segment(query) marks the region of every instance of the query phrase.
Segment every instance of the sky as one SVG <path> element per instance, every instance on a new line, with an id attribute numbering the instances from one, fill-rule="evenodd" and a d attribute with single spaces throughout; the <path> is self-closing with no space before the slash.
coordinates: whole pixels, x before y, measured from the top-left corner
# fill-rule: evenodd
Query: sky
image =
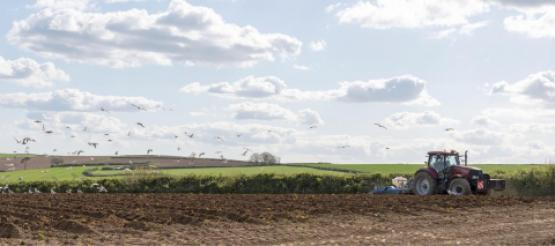
<path id="1" fill-rule="evenodd" d="M 545 163 L 555 161 L 555 2 L 544 0 L 366 0 L 356 1 L 156 0 L 16 0 L 0 2 L 0 117 L 0 153 L 71 154 L 81 150 L 86 155 L 145 154 L 149 149 L 156 155 L 199 156 L 245 160 L 251 153 L 268 151 L 280 157 L 283 162 L 383 163 L 423 163 L 428 150 L 468 150 L 470 163 Z M 26 137 L 33 140 L 24 145 L 20 141 Z"/>

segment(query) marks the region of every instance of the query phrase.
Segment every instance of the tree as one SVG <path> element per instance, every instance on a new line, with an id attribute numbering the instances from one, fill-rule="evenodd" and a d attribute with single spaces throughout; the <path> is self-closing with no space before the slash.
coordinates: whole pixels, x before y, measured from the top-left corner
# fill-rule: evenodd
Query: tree
<path id="1" fill-rule="evenodd" d="M 268 152 L 264 152 L 262 153 L 253 153 L 250 157 L 250 162 L 266 164 L 268 165 L 272 164 L 276 164 L 280 163 L 280 158 Z"/>

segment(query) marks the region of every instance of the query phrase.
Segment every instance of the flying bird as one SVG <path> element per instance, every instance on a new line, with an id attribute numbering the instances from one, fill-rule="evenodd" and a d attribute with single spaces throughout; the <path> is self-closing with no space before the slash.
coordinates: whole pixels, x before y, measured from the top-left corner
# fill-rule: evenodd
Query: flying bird
<path id="1" fill-rule="evenodd" d="M 190 137 L 188 138 L 194 138 L 194 133 L 192 133 L 186 136 Z"/>
<path id="2" fill-rule="evenodd" d="M 243 135 L 241 134 L 236 134 L 236 137 L 239 138 Z"/>
<path id="3" fill-rule="evenodd" d="M 249 148 L 244 148 L 244 150 L 242 154 L 242 156 L 246 156 L 250 150 Z"/>
<path id="4" fill-rule="evenodd" d="M 338 147 L 338 148 L 343 149 L 345 149 L 350 147 L 350 145 L 341 145 L 339 146 Z"/>
<path id="5" fill-rule="evenodd" d="M 313 129 L 317 128 L 317 125 L 313 125 L 309 126 L 309 129 Z"/>
<path id="6" fill-rule="evenodd" d="M 153 149 L 148 149 L 147 151 L 147 155 L 148 155 L 153 152 Z"/>
<path id="7" fill-rule="evenodd" d="M 375 126 L 382 128 L 386 130 L 389 129 L 387 127 L 382 124 L 378 123 L 374 123 Z"/>
<path id="8" fill-rule="evenodd" d="M 446 128 L 445 131 L 450 132 L 448 131 L 453 131 L 456 129 L 452 128 Z"/>
<path id="9" fill-rule="evenodd" d="M 199 153 L 198 157 L 200 158 L 205 155 L 205 152 L 200 152 L 202 153 Z"/>
<path id="10" fill-rule="evenodd" d="M 41 120 L 34 120 L 34 123 L 39 124 L 43 123 L 42 122 Z"/>
<path id="11" fill-rule="evenodd" d="M 119 155 L 119 152 L 117 151 L 115 151 L 114 155 L 117 156 Z"/>
<path id="12" fill-rule="evenodd" d="M 88 145 L 94 147 L 96 149 L 98 145 L 98 143 L 93 142 L 89 142 Z"/>
<path id="13" fill-rule="evenodd" d="M 29 137 L 24 137 L 24 138 L 20 140 L 16 138 L 14 138 L 17 143 L 20 144 L 25 145 L 29 143 L 30 142 L 36 142 L 36 140 Z"/>
<path id="14" fill-rule="evenodd" d="M 138 110 L 140 111 L 144 111 L 147 110 L 143 107 L 139 105 L 135 104 L 129 104 Z"/>
<path id="15" fill-rule="evenodd" d="M 144 128 L 145 128 L 144 124 L 140 122 L 137 122 L 136 124 L 141 127 Z"/>
<path id="16" fill-rule="evenodd" d="M 51 130 L 46 130 L 45 126 L 46 125 L 42 124 L 42 131 L 47 134 L 51 134 L 54 132 Z"/>

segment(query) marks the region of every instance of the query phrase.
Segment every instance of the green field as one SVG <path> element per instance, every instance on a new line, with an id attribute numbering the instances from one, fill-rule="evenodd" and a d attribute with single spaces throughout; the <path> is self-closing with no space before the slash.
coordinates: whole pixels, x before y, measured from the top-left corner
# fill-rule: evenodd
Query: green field
<path id="1" fill-rule="evenodd" d="M 83 172 L 88 168 L 80 167 L 65 167 L 61 168 L 35 169 L 21 170 L 9 172 L 0 172 L 0 185 L 4 183 L 12 183 L 22 181 L 60 181 L 77 180 L 86 178 L 88 177 L 83 176 Z"/>
<path id="2" fill-rule="evenodd" d="M 418 169 L 425 165 L 405 164 L 296 164 L 294 166 L 286 165 L 239 167 L 195 168 L 162 169 L 147 171 L 138 171 L 102 170 L 96 167 L 85 167 L 79 166 L 24 170 L 9 172 L 0 172 L 0 185 L 4 183 L 14 183 L 22 181 L 28 182 L 33 181 L 70 181 L 88 179 L 120 178 L 135 174 L 142 175 L 146 173 L 152 173 L 179 177 L 182 176 L 223 176 L 230 177 L 243 175 L 272 174 L 282 176 L 290 176 L 298 174 L 329 175 L 339 176 L 380 174 L 385 175 L 397 174 L 406 176 L 410 176 Z M 488 165 L 475 165 L 494 176 L 505 176 L 512 175 L 520 171 L 541 170 L 546 170 L 550 165 L 531 165 L 492 164 Z M 82 172 L 95 169 L 92 177 L 86 176 Z"/>
<path id="3" fill-rule="evenodd" d="M 263 173 L 285 176 L 290 176 L 305 173 L 316 175 L 329 175 L 340 176 L 351 175 L 347 173 L 322 170 L 307 167 L 285 166 L 255 166 L 253 167 L 232 167 L 210 168 L 191 168 L 163 169 L 148 171 L 150 173 L 158 173 L 171 176 L 226 176 L 255 175 Z M 13 183 L 21 181 L 67 181 L 89 179 L 120 178 L 136 173 L 138 171 L 102 170 L 96 170 L 92 172 L 94 176 L 90 177 L 83 175 L 84 171 L 93 169 L 95 167 L 85 167 L 79 166 L 77 167 L 63 167 L 43 169 L 34 169 L 9 172 L 0 172 L 0 184 L 7 183 Z M 146 171 L 139 171 L 142 175 Z"/>

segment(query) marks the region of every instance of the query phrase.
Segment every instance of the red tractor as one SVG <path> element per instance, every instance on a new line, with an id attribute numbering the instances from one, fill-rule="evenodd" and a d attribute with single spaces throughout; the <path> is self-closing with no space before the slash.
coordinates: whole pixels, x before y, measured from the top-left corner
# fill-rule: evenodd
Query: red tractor
<path id="1" fill-rule="evenodd" d="M 464 156 L 460 156 L 458 152 L 452 150 L 450 151 L 432 151 L 428 152 L 428 156 L 427 167 L 417 171 L 411 185 L 411 189 L 414 194 L 421 195 L 446 194 L 457 195 L 463 195 L 476 194 L 487 195 L 492 190 L 505 190 L 505 181 L 501 179 L 491 179 L 489 175 L 482 172 L 479 168 L 466 166 L 468 157 L 466 150 Z M 464 167 L 460 162 L 461 157 L 464 157 Z"/>

